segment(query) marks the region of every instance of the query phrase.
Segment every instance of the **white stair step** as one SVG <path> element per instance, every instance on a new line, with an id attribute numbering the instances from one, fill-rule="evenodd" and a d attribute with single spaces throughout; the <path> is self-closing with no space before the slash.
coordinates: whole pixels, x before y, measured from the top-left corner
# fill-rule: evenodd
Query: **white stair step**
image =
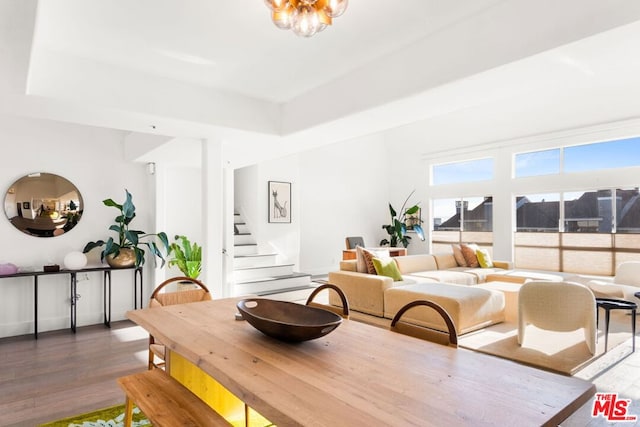
<path id="1" fill-rule="evenodd" d="M 234 273 L 234 280 L 236 283 L 269 278 L 268 279 L 291 275 L 293 272 L 293 268 L 294 264 L 278 264 L 280 265 L 263 266 L 253 267 L 235 268 Z"/>
<path id="2" fill-rule="evenodd" d="M 257 254 L 239 255 L 235 254 L 234 259 L 234 268 L 257 267 L 274 265 L 276 261 L 277 254 L 274 253 L 270 254 L 263 254 L 255 253 Z"/>
<path id="3" fill-rule="evenodd" d="M 306 286 L 283 289 L 277 291 L 267 292 L 260 295 L 259 296 L 264 298 L 277 300 L 284 301 L 294 302 L 298 303 L 305 304 L 309 296 L 317 286 Z"/>
<path id="4" fill-rule="evenodd" d="M 244 224 L 244 220 L 240 214 L 236 213 L 234 215 L 234 224 L 238 224 L 240 223 Z"/>
<path id="5" fill-rule="evenodd" d="M 238 223 L 233 225 L 235 226 L 234 230 L 234 235 L 236 232 L 237 229 L 237 233 L 243 234 L 244 233 L 250 233 L 250 231 L 246 223 Z"/>
<path id="6" fill-rule="evenodd" d="M 233 293 L 235 296 L 250 295 L 248 294 L 259 295 L 273 292 L 298 287 L 310 286 L 311 283 L 309 274 L 299 273 L 293 273 L 292 275 L 281 277 L 275 277 L 271 279 L 265 279 L 236 283 L 233 287 Z"/>
<path id="7" fill-rule="evenodd" d="M 254 244 L 244 244 L 234 245 L 234 254 L 237 255 L 246 255 L 257 254 L 257 244 L 253 243 Z"/>
<path id="8" fill-rule="evenodd" d="M 235 234 L 234 237 L 234 245 L 253 244 L 257 243 L 256 242 L 253 236 L 249 233 L 242 233 L 240 234 Z"/>

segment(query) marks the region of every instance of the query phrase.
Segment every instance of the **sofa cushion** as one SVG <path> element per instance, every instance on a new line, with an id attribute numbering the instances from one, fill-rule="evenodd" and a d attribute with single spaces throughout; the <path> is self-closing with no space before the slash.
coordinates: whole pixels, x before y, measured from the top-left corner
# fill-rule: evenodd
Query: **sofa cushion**
<path id="1" fill-rule="evenodd" d="M 408 255 L 395 258 L 402 275 L 407 275 L 412 273 L 433 270 L 437 270 L 438 268 L 436 261 L 433 255 L 429 254 L 421 254 L 417 255 Z"/>
<path id="2" fill-rule="evenodd" d="M 403 277 L 409 277 L 419 282 L 425 279 L 430 279 L 433 281 L 451 283 L 462 285 L 474 285 L 478 283 L 478 279 L 476 275 L 462 271 L 456 271 L 459 267 L 454 270 L 442 270 L 426 271 L 414 272 L 408 275 L 403 275 Z"/>
<path id="3" fill-rule="evenodd" d="M 357 270 L 357 260 L 341 260 L 339 264 L 340 266 L 340 270 L 345 271 L 351 271 L 356 272 Z"/>
<path id="4" fill-rule="evenodd" d="M 451 284 L 437 283 L 420 283 L 415 285 L 395 286 L 384 291 L 384 299 L 385 317 L 392 318 L 402 306 L 412 301 L 419 300 L 430 300 L 442 306 L 450 314 L 458 334 L 462 334 L 504 321 L 505 298 L 503 292 L 492 290 Z M 443 331 L 447 330 L 442 318 L 433 310 L 416 308 L 408 311 L 403 318 L 409 322 Z"/>
<path id="5" fill-rule="evenodd" d="M 492 268 L 493 266 L 493 262 L 488 250 L 479 248 L 476 252 L 476 256 L 478 260 L 480 267 L 485 268 Z"/>
<path id="6" fill-rule="evenodd" d="M 358 247 L 356 249 L 357 254 L 361 253 L 364 259 L 366 267 L 366 273 L 371 274 L 377 274 L 375 267 L 373 263 L 373 258 L 377 257 L 380 258 L 389 258 L 390 256 L 388 249 L 370 249 Z M 359 270 L 362 267 L 358 267 L 358 272 L 364 272 Z"/>
<path id="7" fill-rule="evenodd" d="M 467 266 L 472 268 L 479 267 L 479 263 L 477 258 L 476 253 L 478 246 L 474 244 L 460 244 L 461 250 L 466 262 Z"/>
<path id="8" fill-rule="evenodd" d="M 390 277 L 395 281 L 402 281 L 403 278 L 400 272 L 394 259 L 390 257 L 388 258 L 380 258 L 374 257 L 372 260 L 377 274 L 380 275 Z"/>
<path id="9" fill-rule="evenodd" d="M 461 267 L 456 268 L 451 270 L 456 271 L 462 272 L 476 276 L 477 280 L 476 283 L 483 283 L 487 281 L 487 276 L 491 274 L 500 274 L 505 272 L 505 270 L 498 268 L 477 268 Z"/>
<path id="10" fill-rule="evenodd" d="M 439 253 L 433 255 L 436 261 L 437 266 L 439 270 L 443 270 L 453 268 L 457 268 L 458 264 L 453 253 Z"/>
<path id="11" fill-rule="evenodd" d="M 459 244 L 453 244 L 451 245 L 454 257 L 458 266 L 461 266 L 466 267 L 467 265 L 466 261 L 462 252 Z"/>

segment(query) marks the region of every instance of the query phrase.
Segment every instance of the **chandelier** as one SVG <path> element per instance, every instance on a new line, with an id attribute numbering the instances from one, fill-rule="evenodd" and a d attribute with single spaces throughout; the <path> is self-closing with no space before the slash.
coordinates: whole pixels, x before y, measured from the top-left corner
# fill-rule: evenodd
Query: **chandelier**
<path id="1" fill-rule="evenodd" d="M 348 0 L 265 0 L 266 5 L 272 10 L 272 21 L 278 28 L 287 30 L 291 29 L 296 35 L 304 37 L 310 37 L 326 28 L 327 26 L 332 24 L 332 19 L 341 16 L 347 8 Z"/>

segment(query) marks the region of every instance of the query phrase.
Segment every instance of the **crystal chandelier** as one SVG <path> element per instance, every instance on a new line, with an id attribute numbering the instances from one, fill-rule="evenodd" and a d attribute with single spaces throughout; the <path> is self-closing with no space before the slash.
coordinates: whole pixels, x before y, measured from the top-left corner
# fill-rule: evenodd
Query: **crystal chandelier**
<path id="1" fill-rule="evenodd" d="M 290 29 L 299 36 L 310 37 L 332 24 L 332 19 L 341 16 L 347 8 L 348 0 L 265 0 L 265 2 L 272 12 L 272 19 L 274 23 L 278 28 L 287 30 Z"/>

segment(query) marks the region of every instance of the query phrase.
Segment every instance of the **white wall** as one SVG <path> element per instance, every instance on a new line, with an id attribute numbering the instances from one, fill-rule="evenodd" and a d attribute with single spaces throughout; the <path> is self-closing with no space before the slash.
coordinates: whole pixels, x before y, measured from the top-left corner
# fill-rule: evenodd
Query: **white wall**
<path id="1" fill-rule="evenodd" d="M 117 212 L 114 208 L 104 207 L 101 201 L 107 197 L 119 202 L 124 200 L 126 187 L 132 194 L 137 214 L 135 224 L 137 229 L 151 232 L 154 219 L 154 180 L 146 173 L 145 165 L 125 162 L 123 155 L 123 132 L 47 121 L 0 116 L 0 144 L 2 151 L 0 158 L 0 188 L 4 188 L 3 194 L 15 180 L 31 172 L 48 172 L 63 176 L 75 184 L 81 193 L 85 204 L 84 216 L 77 226 L 66 234 L 52 238 L 40 238 L 27 235 L 17 230 L 6 220 L 0 220 L 0 234 L 4 243 L 0 246 L 0 262 L 11 262 L 19 266 L 41 269 L 43 265 L 51 263 L 63 264 L 64 256 L 71 251 L 80 251 L 88 241 L 107 238 L 111 233 L 108 228 Z M 32 278 L 0 279 L 0 337 L 30 333 L 33 329 L 33 301 Z M 66 274 L 39 278 L 39 331 L 69 328 L 69 278 Z M 102 322 L 102 274 L 90 273 L 88 279 L 78 282 L 78 292 L 81 296 L 78 305 L 78 326 Z M 123 319 L 126 311 L 133 308 L 133 272 L 129 271 L 113 272 L 112 320 Z M 144 278 L 146 299 L 153 282 L 152 268 L 146 268 Z"/>
<path id="2" fill-rule="evenodd" d="M 366 246 L 377 246 L 379 241 L 387 235 L 381 228 L 382 224 L 388 222 L 388 209 L 390 181 L 396 179 L 391 175 L 392 163 L 397 160 L 391 156 L 381 135 L 376 135 L 314 149 L 299 155 L 300 185 L 300 271 L 313 274 L 323 274 L 336 269 L 341 258 L 346 236 L 363 236 Z"/>
<path id="3" fill-rule="evenodd" d="M 177 166 L 156 164 L 157 192 L 157 207 L 156 212 L 157 218 L 157 228 L 166 232 L 170 243 L 174 242 L 175 235 L 185 235 L 192 243 L 195 242 L 202 246 L 204 241 L 202 225 L 202 179 L 201 168 L 197 167 Z M 156 276 L 158 283 L 161 278 L 175 277 L 184 275 L 176 266 L 167 268 L 158 271 Z"/>
<path id="4" fill-rule="evenodd" d="M 291 263 L 298 267 L 300 250 L 301 196 L 302 187 L 299 176 L 299 162 L 298 155 L 292 155 L 240 169 L 235 172 L 235 210 L 242 214 L 249 229 L 255 239 L 261 253 L 278 253 L 277 263 Z M 291 182 L 291 204 L 289 208 L 292 223 L 268 223 L 268 185 L 269 181 Z"/>

